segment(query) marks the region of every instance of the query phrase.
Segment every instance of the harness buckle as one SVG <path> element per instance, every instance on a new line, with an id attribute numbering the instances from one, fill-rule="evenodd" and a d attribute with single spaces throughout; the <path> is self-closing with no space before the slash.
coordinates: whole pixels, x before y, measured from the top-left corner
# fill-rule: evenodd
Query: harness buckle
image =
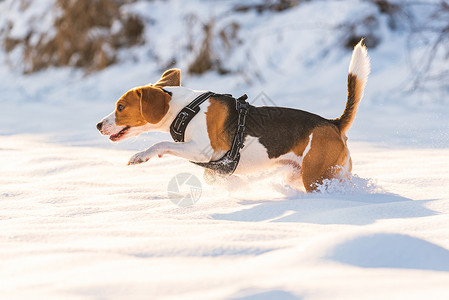
<path id="1" fill-rule="evenodd" d="M 245 101 L 248 97 L 245 93 L 244 95 L 243 95 L 237 99 L 236 100 L 236 110 L 241 114 L 247 115 L 248 113 L 249 107 L 249 103 Z"/>

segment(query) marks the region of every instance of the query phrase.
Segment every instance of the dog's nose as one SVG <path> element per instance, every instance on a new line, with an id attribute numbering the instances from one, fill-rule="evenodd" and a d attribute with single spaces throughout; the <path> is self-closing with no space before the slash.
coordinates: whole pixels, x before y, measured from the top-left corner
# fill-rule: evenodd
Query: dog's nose
<path id="1" fill-rule="evenodd" d="M 103 123 L 102 122 L 98 122 L 100 123 L 97 123 L 96 128 L 100 131 L 101 131 Z"/>

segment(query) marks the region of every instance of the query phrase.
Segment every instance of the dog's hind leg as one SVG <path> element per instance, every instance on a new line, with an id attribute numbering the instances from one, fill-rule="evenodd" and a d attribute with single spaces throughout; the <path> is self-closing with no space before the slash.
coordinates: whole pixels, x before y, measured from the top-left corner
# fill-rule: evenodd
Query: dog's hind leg
<path id="1" fill-rule="evenodd" d="M 304 185 L 307 192 L 313 192 L 327 179 L 340 178 L 340 176 L 343 171 L 350 172 L 349 155 L 346 145 L 337 129 L 333 127 L 328 126 L 316 128 L 313 133 L 313 137 L 310 150 L 304 158 L 301 172 Z"/>
<path id="2" fill-rule="evenodd" d="M 301 172 L 301 164 L 292 160 L 281 160 L 277 162 L 277 165 L 280 165 L 282 169 L 281 170 L 284 175 L 284 183 L 290 187 L 298 191 L 304 191 L 304 186 L 302 181 Z"/>
<path id="3" fill-rule="evenodd" d="M 298 191 L 304 191 L 304 184 L 302 180 L 301 173 L 296 171 L 293 171 L 286 174 L 284 179 L 286 184 L 292 188 Z"/>

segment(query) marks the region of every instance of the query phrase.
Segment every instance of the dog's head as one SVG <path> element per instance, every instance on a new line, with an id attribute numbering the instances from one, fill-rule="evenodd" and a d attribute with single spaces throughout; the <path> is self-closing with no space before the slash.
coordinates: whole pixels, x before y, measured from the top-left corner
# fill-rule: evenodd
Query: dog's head
<path id="1" fill-rule="evenodd" d="M 144 132 L 148 131 L 148 124 L 156 125 L 162 120 L 169 110 L 169 103 L 171 99 L 171 95 L 167 92 L 163 90 L 163 87 L 170 86 L 180 86 L 180 69 L 172 69 L 165 72 L 157 83 L 135 88 L 128 91 L 117 101 L 115 110 L 109 115 L 105 117 L 102 121 L 97 124 L 97 129 L 104 135 L 109 135 L 111 141 L 117 141 L 125 139 L 132 136 L 136 136 Z"/>

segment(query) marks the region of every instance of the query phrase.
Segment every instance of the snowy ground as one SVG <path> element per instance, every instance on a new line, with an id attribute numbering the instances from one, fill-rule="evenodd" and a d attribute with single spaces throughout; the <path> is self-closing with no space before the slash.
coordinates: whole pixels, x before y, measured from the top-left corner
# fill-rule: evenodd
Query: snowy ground
<path id="1" fill-rule="evenodd" d="M 356 173 L 363 178 L 376 178 L 375 185 L 361 178 L 355 179 L 355 188 L 345 187 L 343 193 L 285 196 L 280 193 L 273 176 L 264 180 L 252 179 L 253 188 L 236 184 L 230 189 L 204 186 L 200 200 L 192 207 L 180 208 L 171 202 L 167 193 L 167 184 L 173 176 L 181 171 L 201 177 L 201 169 L 176 158 L 159 159 L 146 165 L 127 168 L 125 164 L 132 151 L 92 147 L 71 147 L 45 142 L 45 138 L 31 135 L 2 136 L 0 178 L 2 206 L 0 226 L 1 237 L 0 244 L 2 298 L 9 299 L 39 298 L 44 299 L 313 299 L 423 299 L 446 299 L 449 292 L 449 237 L 447 226 L 449 222 L 448 169 L 449 150 L 383 148 L 364 143 L 351 144 Z"/>
<path id="2" fill-rule="evenodd" d="M 131 155 L 168 136 L 161 134 L 149 134 L 118 144 L 111 144 L 95 130 L 95 123 L 112 111 L 116 99 L 129 88 L 158 80 L 161 64 L 144 48 L 131 50 L 147 60 L 136 63 L 127 61 L 86 77 L 81 71 L 52 69 L 25 77 L 5 62 L 4 54 L 0 52 L 0 230 L 0 294 L 2 299 L 358 299 L 447 299 L 449 293 L 449 111 L 446 92 L 406 94 L 402 88 L 408 73 L 403 35 L 386 31 L 379 47 L 369 51 L 373 67 L 366 93 L 353 126 L 348 133 L 355 174 L 353 181 L 344 185 L 332 184 L 327 192 L 315 194 L 295 193 L 282 185 L 280 170 L 256 174 L 226 186 L 212 187 L 202 182 L 202 195 L 195 205 L 182 208 L 173 204 L 167 190 L 169 183 L 177 173 L 191 173 L 202 181 L 202 169 L 177 158 L 165 157 L 137 166 L 125 166 Z M 342 113 L 346 97 L 346 82 L 350 53 L 331 46 L 340 37 L 327 29 L 318 29 L 320 22 L 349 19 L 372 10 L 365 1 L 315 1 L 279 14 L 230 16 L 242 22 L 242 37 L 247 37 L 241 47 L 252 50 L 249 65 L 256 66 L 244 76 L 252 76 L 259 71 L 263 79 L 247 83 L 241 74 L 190 76 L 183 75 L 182 82 L 189 87 L 239 95 L 245 92 L 256 105 L 272 104 L 305 109 L 333 119 Z M 163 45 L 171 45 L 181 34 L 172 28 L 158 28 L 157 21 L 152 30 L 167 30 L 151 45 L 162 59 L 171 56 Z M 171 5 L 173 23 L 183 13 L 182 1 L 143 3 L 162 13 Z M 237 51 L 229 57 L 238 67 L 247 57 Z M 195 1 L 187 10 L 198 11 L 209 2 Z M 317 21 L 314 28 L 307 30 L 308 16 Z M 260 96 L 262 92 L 270 99 L 268 103 Z M 173 25 L 176 30 L 183 27 L 182 23 Z M 179 67 L 186 68 L 187 62 L 181 61 Z"/>

